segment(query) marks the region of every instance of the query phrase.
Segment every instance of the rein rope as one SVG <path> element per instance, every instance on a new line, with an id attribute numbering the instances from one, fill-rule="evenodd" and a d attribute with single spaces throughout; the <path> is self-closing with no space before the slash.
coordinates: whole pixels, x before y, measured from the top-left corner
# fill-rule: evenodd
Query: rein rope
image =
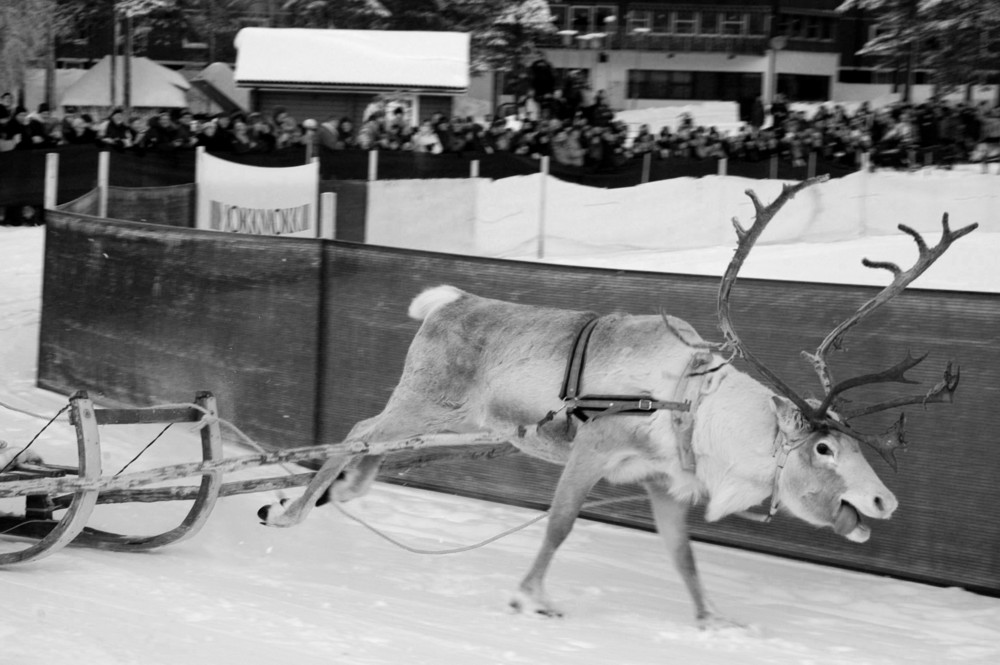
<path id="1" fill-rule="evenodd" d="M 473 544 L 451 548 L 437 550 L 417 548 L 406 544 L 384 532 L 363 519 L 345 509 L 341 502 L 333 501 L 333 505 L 344 515 L 362 526 L 381 538 L 404 550 L 415 554 L 430 555 L 445 555 L 463 553 L 480 548 L 527 528 L 548 517 L 550 511 L 546 511 L 522 523 L 495 535 Z M 635 494 L 622 497 L 618 497 L 594 501 L 585 504 L 581 509 L 584 510 L 606 505 L 644 499 L 646 494 Z"/>

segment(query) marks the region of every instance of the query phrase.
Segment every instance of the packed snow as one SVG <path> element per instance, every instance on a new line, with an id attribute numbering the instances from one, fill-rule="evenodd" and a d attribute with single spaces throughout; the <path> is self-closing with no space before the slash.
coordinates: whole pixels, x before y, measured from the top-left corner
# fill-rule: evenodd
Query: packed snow
<path id="1" fill-rule="evenodd" d="M 304 524 L 288 530 L 260 527 L 256 509 L 279 496 L 272 492 L 223 498 L 205 528 L 194 539 L 143 555 L 68 548 L 39 561 L 0 569 L 0 594 L 7 599 L 8 616 L 0 625 L 4 665 L 233 663 L 243 665 L 294 663 L 479 665 L 517 663 L 544 665 L 792 663 L 811 664 L 1000 663 L 1000 599 L 699 543 L 694 546 L 704 582 L 718 610 L 749 627 L 708 633 L 697 630 L 689 597 L 655 534 L 582 520 L 557 555 L 547 587 L 566 615 L 553 620 L 515 614 L 507 609 L 508 596 L 527 569 L 540 542 L 544 521 L 464 555 L 413 555 L 381 539 L 333 508 L 315 510 Z M 42 228 L 0 228 L 0 437 L 16 447 L 24 446 L 66 402 L 66 397 L 35 387 L 44 237 Z M 538 515 L 527 509 L 378 483 L 371 493 L 348 507 L 395 538 L 422 548 L 445 548 L 479 541 Z M 90 526 L 132 534 L 155 533 L 177 524 L 186 508 L 182 503 L 99 505 Z M 120 426 L 102 429 L 104 472 L 114 473 L 160 430 L 155 426 Z M 198 434 L 184 426 L 173 428 L 129 470 L 198 459 Z M 47 429 L 33 446 L 51 463 L 75 463 L 75 435 L 63 416 Z M 23 548 L 25 542 L 0 539 L 1 552 Z M 241 444 L 227 443 L 227 455 L 247 454 Z M 774 248 L 768 258 L 779 263 L 784 257 Z M 17 503 L 6 499 L 0 510 L 13 510 Z M 256 473 L 267 475 L 281 471 L 272 467 Z"/>

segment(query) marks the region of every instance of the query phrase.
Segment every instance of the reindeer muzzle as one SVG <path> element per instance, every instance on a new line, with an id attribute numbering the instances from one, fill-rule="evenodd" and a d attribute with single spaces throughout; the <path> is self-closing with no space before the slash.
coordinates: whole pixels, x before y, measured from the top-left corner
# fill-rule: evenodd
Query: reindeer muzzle
<path id="1" fill-rule="evenodd" d="M 841 501 L 840 506 L 834 521 L 833 528 L 836 533 L 854 542 L 862 543 L 867 541 L 871 534 L 869 527 L 862 522 L 860 514 L 855 507 L 846 501 Z"/>

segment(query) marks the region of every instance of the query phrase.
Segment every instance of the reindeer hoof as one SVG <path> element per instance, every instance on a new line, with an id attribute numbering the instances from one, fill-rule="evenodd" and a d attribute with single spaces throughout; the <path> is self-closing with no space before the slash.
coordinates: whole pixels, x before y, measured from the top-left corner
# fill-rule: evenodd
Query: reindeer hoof
<path id="1" fill-rule="evenodd" d="M 743 634 L 752 635 L 759 633 L 758 629 L 746 624 L 731 619 L 724 616 L 713 614 L 709 614 L 698 618 L 698 626 L 700 630 L 713 633 L 721 632 L 725 632 L 729 633 L 734 632 Z"/>
<path id="2" fill-rule="evenodd" d="M 280 523 L 279 519 L 283 512 L 276 511 L 277 507 L 284 508 L 290 500 L 283 498 L 276 504 L 268 504 L 261 507 L 257 513 L 262 525 L 269 526 L 286 526 Z"/>
<path id="3" fill-rule="evenodd" d="M 519 613 L 530 615 L 541 616 L 551 618 L 561 618 L 564 616 L 562 612 L 547 602 L 537 600 L 531 597 L 523 591 L 519 591 L 513 596 L 509 602 L 510 608 Z"/>

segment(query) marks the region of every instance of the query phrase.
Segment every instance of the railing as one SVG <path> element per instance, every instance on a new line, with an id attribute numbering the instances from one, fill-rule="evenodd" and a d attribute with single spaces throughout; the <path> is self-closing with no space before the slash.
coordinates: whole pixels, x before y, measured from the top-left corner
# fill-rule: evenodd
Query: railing
<path id="1" fill-rule="evenodd" d="M 610 32 L 587 35 L 564 35 L 556 34 L 538 39 L 538 45 L 545 48 L 588 48 L 608 50 L 629 50 L 675 52 L 728 53 L 742 55 L 763 55 L 768 47 L 766 36 L 724 35 L 677 35 L 658 33 L 637 34 L 618 32 Z"/>

